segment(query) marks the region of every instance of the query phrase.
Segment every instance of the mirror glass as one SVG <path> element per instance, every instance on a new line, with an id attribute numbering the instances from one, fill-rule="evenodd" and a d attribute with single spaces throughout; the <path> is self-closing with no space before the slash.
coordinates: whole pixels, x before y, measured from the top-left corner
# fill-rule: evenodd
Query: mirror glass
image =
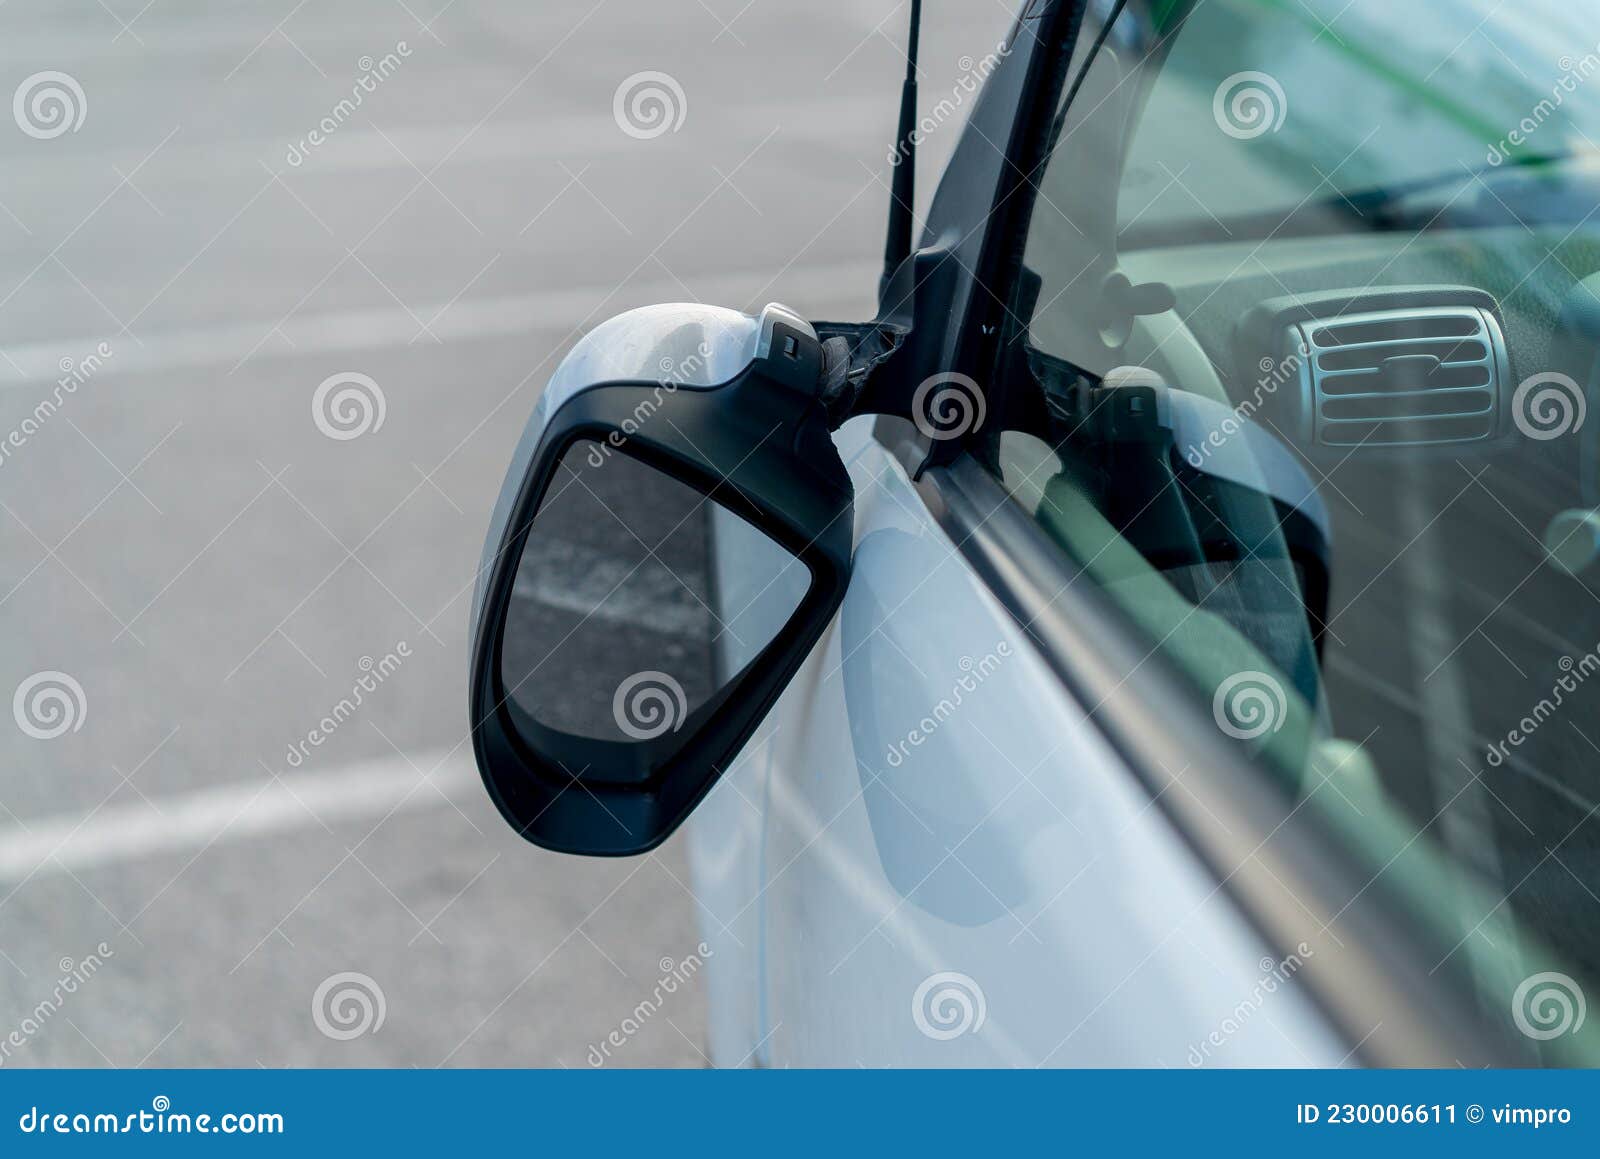
<path id="1" fill-rule="evenodd" d="M 576 776 L 596 760 L 594 741 L 618 743 L 611 763 L 588 774 L 644 776 L 674 754 L 698 729 L 723 691 L 786 625 L 811 584 L 809 572 L 793 555 L 715 500 L 608 444 L 580 439 L 565 452 L 540 504 L 517 568 L 501 649 L 501 678 L 518 730 L 545 758 L 562 762 Z"/>

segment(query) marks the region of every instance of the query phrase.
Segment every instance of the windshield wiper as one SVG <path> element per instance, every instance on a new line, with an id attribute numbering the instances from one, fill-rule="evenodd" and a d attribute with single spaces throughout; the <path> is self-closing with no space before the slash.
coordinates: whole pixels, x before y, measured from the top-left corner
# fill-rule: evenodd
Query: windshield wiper
<path id="1" fill-rule="evenodd" d="M 1492 174 L 1509 174 L 1556 168 L 1576 158 L 1573 152 L 1521 156 L 1507 164 L 1485 164 L 1476 168 L 1463 166 L 1456 170 L 1398 183 L 1394 185 L 1337 194 L 1310 204 L 1336 210 L 1342 207 L 1362 217 L 1372 217 L 1381 222 L 1391 218 L 1408 221 L 1417 216 L 1405 204 L 1420 195 L 1443 189 L 1463 187 Z"/>
<path id="2" fill-rule="evenodd" d="M 1550 218 L 1549 202 L 1543 198 L 1518 206 L 1525 198 L 1488 197 L 1488 210 L 1481 195 L 1469 208 L 1445 214 L 1435 200 L 1419 206 L 1418 199 L 1427 193 L 1463 187 L 1493 174 L 1498 184 L 1512 174 L 1521 177 L 1556 171 L 1578 156 L 1569 152 L 1522 157 L 1509 164 L 1468 167 L 1385 186 L 1331 194 L 1296 206 L 1251 212 L 1227 217 L 1210 216 L 1162 222 L 1144 222 L 1119 234 L 1119 248 L 1125 249 L 1222 242 L 1270 237 L 1292 237 L 1351 233 L 1352 218 L 1364 229 L 1377 232 L 1461 225 L 1464 219 L 1479 223 Z M 1455 198 L 1443 202 L 1450 207 Z M 1526 212 L 1537 207 L 1543 212 Z"/>

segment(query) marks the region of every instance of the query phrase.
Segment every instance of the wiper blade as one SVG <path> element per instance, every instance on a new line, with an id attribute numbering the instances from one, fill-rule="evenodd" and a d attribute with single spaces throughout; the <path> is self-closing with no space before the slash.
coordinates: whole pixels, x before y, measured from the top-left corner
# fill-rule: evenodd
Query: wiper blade
<path id="1" fill-rule="evenodd" d="M 1575 159 L 1576 153 L 1564 152 L 1519 157 L 1507 164 L 1486 164 L 1475 168 L 1463 166 L 1456 170 L 1386 186 L 1337 194 L 1308 204 L 1305 208 L 1315 207 L 1338 210 L 1342 207 L 1363 217 L 1410 219 L 1414 214 L 1399 209 L 1404 203 L 1419 195 L 1442 189 L 1464 186 L 1489 174 L 1536 170 L 1556 167 Z"/>
<path id="2" fill-rule="evenodd" d="M 1408 203 L 1420 195 L 1467 184 L 1491 174 L 1534 174 L 1541 170 L 1554 170 L 1577 157 L 1573 152 L 1522 157 L 1510 165 L 1470 167 L 1382 187 L 1334 194 L 1295 206 L 1256 211 L 1222 218 L 1212 215 L 1183 220 L 1143 223 L 1118 233 L 1119 250 L 1227 242 L 1251 239 L 1350 234 L 1352 218 L 1359 222 L 1361 228 L 1377 232 L 1460 224 L 1462 220 L 1533 220 L 1560 219 L 1545 199 L 1512 198 L 1514 208 L 1500 199 L 1485 211 L 1481 196 L 1470 209 L 1447 216 L 1436 207 L 1424 210 Z"/>

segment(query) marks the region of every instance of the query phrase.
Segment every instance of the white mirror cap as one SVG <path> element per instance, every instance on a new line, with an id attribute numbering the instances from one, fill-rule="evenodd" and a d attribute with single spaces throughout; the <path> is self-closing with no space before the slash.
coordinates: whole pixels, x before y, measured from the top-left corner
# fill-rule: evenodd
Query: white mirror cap
<path id="1" fill-rule="evenodd" d="M 731 381 L 759 358 L 771 357 L 776 324 L 781 323 L 816 341 L 815 328 L 787 307 L 769 303 L 757 318 L 735 310 L 698 303 L 670 303 L 642 307 L 619 314 L 598 325 L 573 346 L 547 383 L 516 447 L 492 515 L 492 529 L 504 526 L 549 418 L 576 393 L 607 382 L 654 382 L 692 388 L 710 388 Z M 485 544 L 474 601 L 474 618 L 480 613 L 483 587 L 499 536 L 492 532 Z"/>
<path id="2" fill-rule="evenodd" d="M 774 324 L 779 321 L 814 336 L 813 328 L 791 310 L 775 303 L 764 308 L 759 319 L 732 309 L 697 303 L 666 303 L 634 309 L 610 318 L 589 332 L 572 348 L 551 377 L 540 402 L 547 415 L 578 391 L 605 382 L 636 381 L 704 388 L 720 385 L 733 379 L 759 357 L 769 356 Z"/>

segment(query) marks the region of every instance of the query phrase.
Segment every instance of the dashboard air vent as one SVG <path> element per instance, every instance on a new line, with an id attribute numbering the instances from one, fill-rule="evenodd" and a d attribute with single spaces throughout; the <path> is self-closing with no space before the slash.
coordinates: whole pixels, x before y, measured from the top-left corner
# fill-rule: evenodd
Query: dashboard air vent
<path id="1" fill-rule="evenodd" d="M 1328 446 L 1413 445 L 1477 441 L 1494 436 L 1508 364 L 1502 334 L 1492 312 L 1472 306 L 1439 306 L 1351 314 L 1296 323 L 1289 338 L 1306 356 L 1316 442 Z"/>

